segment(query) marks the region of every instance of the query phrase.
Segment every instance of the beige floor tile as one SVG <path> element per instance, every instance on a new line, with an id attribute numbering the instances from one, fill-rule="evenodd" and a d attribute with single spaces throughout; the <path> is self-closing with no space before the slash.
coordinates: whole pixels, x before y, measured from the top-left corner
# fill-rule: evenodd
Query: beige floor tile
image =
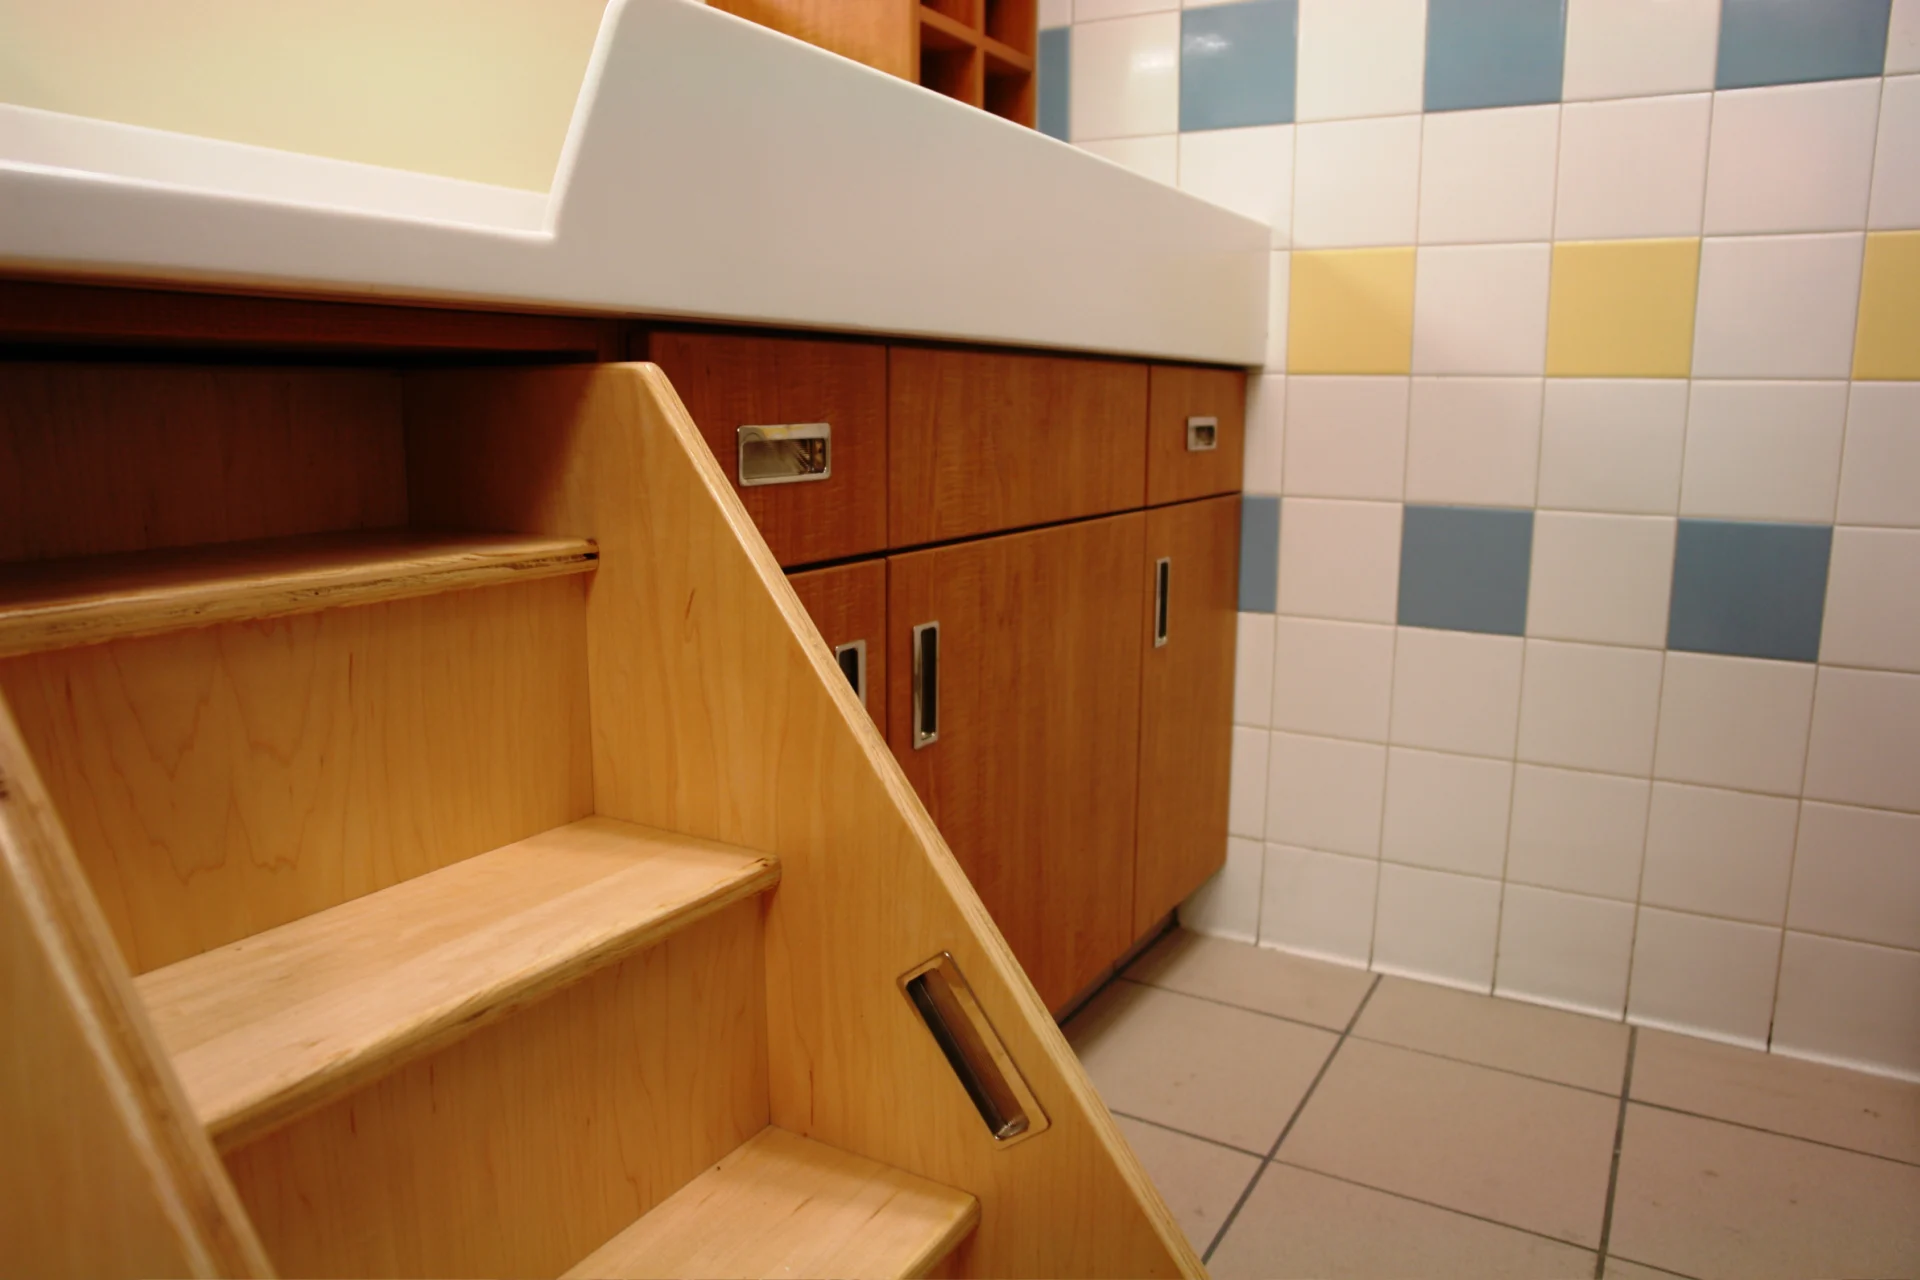
<path id="1" fill-rule="evenodd" d="M 1216 1280 L 1238 1277 L 1385 1280 L 1396 1277 L 1475 1280 L 1584 1280 L 1594 1274 L 1594 1253 L 1282 1164 L 1269 1166 L 1208 1266 Z"/>
<path id="2" fill-rule="evenodd" d="M 1261 1163 L 1260 1158 L 1118 1115 L 1116 1121 L 1197 1253 L 1205 1250 Z"/>
<path id="3" fill-rule="evenodd" d="M 1068 1025 L 1067 1034 L 1100 1092 L 1112 1109 L 1261 1154 L 1269 1150 L 1338 1038 L 1329 1032 L 1122 980 L 1111 985 Z"/>
<path id="4" fill-rule="evenodd" d="M 1232 1004 L 1343 1031 L 1374 978 L 1367 972 L 1298 957 L 1256 946 L 1174 930 L 1141 957 L 1128 970 L 1126 976 L 1138 982 Z"/>
<path id="5" fill-rule="evenodd" d="M 1504 999 L 1474 994 L 1386 976 L 1353 1030 L 1355 1035 L 1618 1095 L 1624 1074 L 1629 1029 L 1623 1024 Z"/>
<path id="6" fill-rule="evenodd" d="M 1615 1257 L 1609 1256 L 1604 1273 L 1607 1280 L 1671 1280 L 1683 1274 L 1650 1267 Z M 1682 1280 L 1688 1279 L 1682 1275 Z"/>
<path id="7" fill-rule="evenodd" d="M 1706 1279 L 1753 1280 L 1823 1276 L 1920 1277 L 1920 1169 L 1712 1121 L 1630 1105 L 1624 1136 L 1610 1246 L 1624 1256 Z"/>
<path id="8" fill-rule="evenodd" d="M 1639 1034 L 1631 1095 L 1639 1100 L 1920 1164 L 1920 1085 L 1903 1082 L 1646 1028 Z"/>
<path id="9" fill-rule="evenodd" d="M 1596 1246 L 1600 1237 L 1619 1103 L 1602 1095 L 1350 1038 L 1338 1052 L 1279 1154 L 1291 1163 L 1585 1246 Z"/>

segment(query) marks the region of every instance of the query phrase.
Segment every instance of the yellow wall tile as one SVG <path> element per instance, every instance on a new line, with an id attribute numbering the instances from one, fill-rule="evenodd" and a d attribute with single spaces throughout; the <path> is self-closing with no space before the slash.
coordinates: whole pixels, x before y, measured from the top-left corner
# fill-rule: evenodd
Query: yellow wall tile
<path id="1" fill-rule="evenodd" d="M 1920 231 L 1869 233 L 1865 252 L 1853 376 L 1860 379 L 1920 380 Z"/>
<path id="2" fill-rule="evenodd" d="M 1292 255 L 1288 336 L 1288 372 L 1311 374 L 1408 374 L 1411 366 L 1415 250 L 1411 247 L 1296 252 Z"/>
<path id="3" fill-rule="evenodd" d="M 1546 373 L 1551 376 L 1685 377 L 1690 373 L 1700 248 L 1697 238 L 1557 243 L 1553 250 Z"/>

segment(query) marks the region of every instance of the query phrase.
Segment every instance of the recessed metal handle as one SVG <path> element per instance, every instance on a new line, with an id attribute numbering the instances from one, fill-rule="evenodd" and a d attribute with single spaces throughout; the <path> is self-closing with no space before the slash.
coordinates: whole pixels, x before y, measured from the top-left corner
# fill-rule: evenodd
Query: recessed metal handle
<path id="1" fill-rule="evenodd" d="M 833 651 L 836 662 L 849 681 L 862 705 L 867 705 L 867 643 L 865 639 L 861 639 L 835 646 Z"/>
<path id="2" fill-rule="evenodd" d="M 824 480 L 831 476 L 831 424 L 822 423 L 763 425 L 744 425 L 737 428 L 738 482 L 741 488 Z"/>
<path id="3" fill-rule="evenodd" d="M 917 750 L 936 742 L 939 737 L 939 623 L 935 621 L 914 626 L 912 630 L 913 704 L 913 747 Z"/>
<path id="4" fill-rule="evenodd" d="M 1191 452 L 1212 451 L 1218 447 L 1218 419 L 1214 416 L 1191 416 L 1186 420 L 1187 450 Z"/>
<path id="5" fill-rule="evenodd" d="M 1164 647 L 1169 641 L 1169 598 L 1171 561 L 1169 557 L 1163 557 L 1156 560 L 1155 573 L 1154 634 L 1153 644 L 1155 648 Z"/>
<path id="6" fill-rule="evenodd" d="M 994 1139 L 1004 1144 L 1045 1131 L 1049 1122 L 951 954 L 943 952 L 901 977 L 901 988 L 922 1019 Z"/>

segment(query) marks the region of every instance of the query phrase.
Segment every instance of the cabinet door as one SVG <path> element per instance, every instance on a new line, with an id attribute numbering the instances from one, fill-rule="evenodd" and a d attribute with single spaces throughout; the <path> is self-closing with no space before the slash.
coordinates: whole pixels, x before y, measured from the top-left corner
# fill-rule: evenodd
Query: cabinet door
<path id="1" fill-rule="evenodd" d="M 791 574 L 789 580 L 815 624 L 882 732 L 886 731 L 887 682 L 886 677 L 887 570 L 885 561 L 877 559 L 853 564 Z"/>
<path id="2" fill-rule="evenodd" d="M 1131 514 L 889 557 L 889 743 L 1048 1008 L 1057 1010 L 1122 955 L 1132 936 L 1132 893 L 1144 580 L 1145 516 Z M 936 738 L 916 747 L 917 732 L 930 720 L 916 700 L 915 627 L 937 622 L 937 687 L 921 690 L 935 709 Z"/>
<path id="3" fill-rule="evenodd" d="M 1233 495 L 1154 509 L 1146 513 L 1145 581 L 1151 601 L 1143 631 L 1139 810 L 1132 934 L 1137 938 L 1223 865 L 1226 844 L 1237 615 L 1239 496 Z M 1164 590 L 1164 623 L 1159 608 Z"/>
<path id="4" fill-rule="evenodd" d="M 648 335 L 645 356 L 662 367 L 781 565 L 799 565 L 881 551 L 886 546 L 886 352 L 880 344 L 668 331 Z M 740 427 L 821 424 L 830 427 L 825 478 L 744 484 L 740 472 Z"/>
<path id="5" fill-rule="evenodd" d="M 889 537 L 896 548 L 1136 508 L 1144 505 L 1147 396 L 1147 366 L 1120 361 L 895 346 L 889 355 Z"/>
<path id="6" fill-rule="evenodd" d="M 1242 370 L 1156 364 L 1151 371 L 1147 488 L 1149 505 L 1159 505 L 1238 491 L 1242 484 L 1245 429 L 1246 374 Z"/>

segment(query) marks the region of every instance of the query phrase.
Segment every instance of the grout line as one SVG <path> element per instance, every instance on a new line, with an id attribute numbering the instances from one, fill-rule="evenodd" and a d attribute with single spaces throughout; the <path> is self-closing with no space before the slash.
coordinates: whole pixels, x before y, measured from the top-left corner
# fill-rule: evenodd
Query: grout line
<path id="1" fill-rule="evenodd" d="M 1595 1280 L 1602 1280 L 1605 1274 L 1618 1185 L 1625 1126 L 1628 1109 L 1637 1042 L 1638 1028 L 1630 1030 L 1625 1066 L 1619 1096 L 1619 1107 L 1613 1146 L 1608 1187 L 1605 1195 L 1601 1233 L 1596 1257 Z"/>
<path id="2" fill-rule="evenodd" d="M 1612 1255 L 1613 1259 L 1664 1275 L 1674 1277 L 1678 1280 L 1697 1280 L 1696 1277 L 1653 1264 L 1625 1257 L 1621 1255 Z"/>
<path id="3" fill-rule="evenodd" d="M 1239 1147 L 1229 1143 L 1168 1124 L 1130 1113 L 1110 1109 L 1111 1114 L 1164 1131 L 1193 1139 L 1224 1150 L 1243 1155 L 1259 1160 L 1264 1160 L 1262 1153 Z"/>
<path id="4" fill-rule="evenodd" d="M 1285 1023 L 1337 1035 L 1342 1034 L 1340 1029 L 1246 1005 L 1148 981 L 1122 974 L 1117 980 L 1145 987 L 1268 1018 Z"/>
<path id="5" fill-rule="evenodd" d="M 1554 1243 L 1592 1253 L 1592 1246 L 1455 1207 L 1364 1182 L 1291 1161 L 1284 1161 L 1275 1159 L 1272 1163 L 1447 1213 L 1528 1235 Z"/>
<path id="6" fill-rule="evenodd" d="M 1636 1098 L 1631 1098 L 1633 1104 L 1644 1108 L 1730 1126 L 1790 1141 L 1805 1143 L 1827 1149 L 1878 1160 L 1908 1168 L 1920 1169 L 1920 1162 L 1796 1134 L 1784 1132 L 1745 1122 Z"/>
<path id="7" fill-rule="evenodd" d="M 1519 1078 L 1605 1097 L 1615 1097 L 1613 1092 L 1534 1074 L 1374 1037 L 1353 1035 L 1354 1040 L 1417 1054 L 1422 1056 L 1477 1068 Z M 1510 999 L 1505 997 L 1488 996 L 1489 999 Z M 1553 1010 L 1557 1012 L 1570 1012 L 1565 1010 Z M 1542 1008 L 1551 1008 L 1547 1006 L 1534 1006 Z M 1572 1016 L 1590 1016 L 1576 1014 Z"/>
<path id="8" fill-rule="evenodd" d="M 1202 1255 L 1203 1264 L 1210 1260 L 1252 1194 L 1265 1170 L 1273 1161 L 1279 1149 L 1289 1135 L 1341 1048 L 1345 1043 L 1380 983 L 1380 978 L 1377 974 L 1336 1042 L 1329 1052 L 1262 1162 L 1257 1168 Z"/>

